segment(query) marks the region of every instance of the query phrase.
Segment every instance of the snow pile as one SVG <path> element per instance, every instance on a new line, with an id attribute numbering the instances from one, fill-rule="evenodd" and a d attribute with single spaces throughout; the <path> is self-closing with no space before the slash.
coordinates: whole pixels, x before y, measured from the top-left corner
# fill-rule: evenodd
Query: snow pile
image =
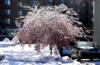
<path id="1" fill-rule="evenodd" d="M 3 44 L 14 44 L 12 43 L 11 42 L 8 38 L 6 38 L 2 41 L 0 41 L 0 45 Z"/>
<path id="2" fill-rule="evenodd" d="M 5 42 L 9 42 L 11 41 L 7 38 L 6 38 L 2 41 Z"/>
<path id="3" fill-rule="evenodd" d="M 0 47 L 4 47 L 15 46 L 16 44 L 12 42 L 7 38 L 6 38 L 2 41 L 0 41 Z M 0 48 L 0 50 L 1 50 L 1 49 Z"/>
<path id="4" fill-rule="evenodd" d="M 28 47 L 28 45 L 26 45 L 23 47 L 19 45 L 15 45 L 17 46 L 13 46 L 5 47 L 6 48 L 2 47 L 4 48 L 0 47 L 0 51 L 2 51 L 4 53 L 5 57 L 6 58 L 2 61 L 0 61 L 0 65 L 88 65 L 86 64 L 91 65 L 96 65 L 92 63 L 81 63 L 75 60 L 73 60 L 70 58 L 66 56 L 61 58 L 62 57 L 58 57 L 58 58 L 53 55 L 51 55 L 49 54 L 50 50 L 49 51 L 49 46 L 45 47 L 40 54 L 36 52 L 35 53 L 34 46 L 33 44 L 32 47 Z"/>
<path id="5" fill-rule="evenodd" d="M 28 61 L 34 61 L 43 56 L 47 56 L 50 55 L 50 51 L 48 46 L 43 49 L 41 53 L 39 53 L 34 49 L 34 45 L 30 45 L 32 46 L 30 48 L 27 44 L 23 47 L 20 45 L 12 46 L 4 47 L 0 47 L 0 52 L 2 52 L 2 54 L 6 56 L 6 59 L 11 60 L 15 60 Z M 10 43 L 5 42 L 8 44 Z M 45 51 L 45 49 L 46 49 L 46 50 Z"/>
<path id="6" fill-rule="evenodd" d="M 77 61 L 73 60 L 75 61 L 72 60 L 64 62 L 61 60 L 63 59 L 55 60 L 56 59 L 52 56 L 48 56 L 44 57 L 43 55 L 43 57 L 37 60 L 33 61 L 25 61 L 17 60 L 19 61 L 11 60 L 13 61 L 9 60 L 5 60 L 1 61 L 0 65 L 96 65 L 92 63 L 81 63 Z"/>

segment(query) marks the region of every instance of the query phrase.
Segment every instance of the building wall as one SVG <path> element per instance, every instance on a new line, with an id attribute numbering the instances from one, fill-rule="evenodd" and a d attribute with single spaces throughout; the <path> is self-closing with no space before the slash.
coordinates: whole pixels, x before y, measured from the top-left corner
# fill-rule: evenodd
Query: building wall
<path id="1" fill-rule="evenodd" d="M 95 0 L 95 13 L 94 18 L 95 16 L 94 21 L 95 19 L 94 24 L 94 36 L 93 34 L 94 39 L 93 37 L 95 45 L 100 48 L 100 28 L 99 30 L 100 26 L 100 0 Z"/>
<path id="2" fill-rule="evenodd" d="M 86 25 L 86 28 L 91 29 L 93 29 L 93 19 L 92 21 L 93 17 L 93 1 L 91 0 L 81 0 L 83 1 L 79 3 L 81 4 L 78 5 L 80 5 L 79 10 L 80 8 L 79 13 L 79 17 L 80 21 L 82 21 L 85 27 Z"/>
<path id="3" fill-rule="evenodd" d="M 32 5 L 31 1 L 34 1 L 32 0 L 0 0 L 0 40 L 1 40 L 6 37 L 10 37 L 10 33 L 16 30 L 17 26 L 16 28 L 15 22 L 16 18 L 20 16 L 26 15 L 26 12 L 24 8 L 22 8 L 22 5 L 28 5 L 32 6 Z"/>
<path id="4" fill-rule="evenodd" d="M 3 18 L 3 13 L 2 15 L 3 11 L 3 3 L 2 5 L 3 0 L 0 0 L 0 36 L 2 33 L 3 26 L 2 28 L 3 24 L 4 25 L 2 20 Z"/>

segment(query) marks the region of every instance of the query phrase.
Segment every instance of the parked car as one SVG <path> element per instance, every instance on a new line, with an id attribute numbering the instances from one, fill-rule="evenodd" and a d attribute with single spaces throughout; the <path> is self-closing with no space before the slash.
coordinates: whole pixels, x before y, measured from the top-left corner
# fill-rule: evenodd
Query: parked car
<path id="1" fill-rule="evenodd" d="M 75 52 L 74 55 L 75 54 L 77 59 L 79 60 L 84 59 L 90 59 L 91 60 L 96 59 L 100 59 L 100 48 L 95 48 L 97 47 L 93 46 L 93 42 L 81 41 L 77 41 L 79 42 L 75 42 L 77 43 L 76 47 L 74 51 Z M 76 53 L 75 51 L 76 49 Z M 73 55 L 74 54 L 72 54 L 72 55 Z"/>

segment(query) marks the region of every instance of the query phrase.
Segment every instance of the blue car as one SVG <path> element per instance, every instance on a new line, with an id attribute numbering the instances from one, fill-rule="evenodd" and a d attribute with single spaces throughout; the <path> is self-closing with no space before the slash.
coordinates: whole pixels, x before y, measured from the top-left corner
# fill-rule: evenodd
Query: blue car
<path id="1" fill-rule="evenodd" d="M 66 56 L 67 56 L 71 57 L 72 51 L 70 48 L 62 47 L 58 48 L 58 49 L 60 53 L 61 57 Z"/>

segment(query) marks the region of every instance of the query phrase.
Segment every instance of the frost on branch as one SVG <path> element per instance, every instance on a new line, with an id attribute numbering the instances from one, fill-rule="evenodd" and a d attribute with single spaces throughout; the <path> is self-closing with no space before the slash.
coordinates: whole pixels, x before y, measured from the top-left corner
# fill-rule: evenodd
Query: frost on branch
<path id="1" fill-rule="evenodd" d="M 38 8 L 37 7 L 33 8 L 27 6 L 26 8 L 30 9 L 32 11 L 29 11 L 25 17 L 24 16 L 23 20 L 20 21 L 25 23 L 24 24 L 23 26 L 13 39 L 12 41 L 14 41 L 14 39 L 18 38 L 21 44 L 34 44 L 38 45 L 38 49 L 37 46 L 36 47 L 38 50 L 40 48 L 40 44 L 43 44 L 44 46 L 49 45 L 54 46 L 56 45 L 61 47 L 64 46 L 68 47 L 70 42 L 75 42 L 77 37 L 82 37 L 83 35 L 82 28 L 75 25 L 74 22 L 74 18 L 71 16 L 67 14 L 69 14 L 75 15 L 73 14 L 72 14 L 70 10 L 69 12 L 71 13 L 68 13 L 67 9 L 68 10 L 69 8 L 66 6 L 65 5 L 61 5 L 57 6 L 51 7 L 50 6 Z M 60 12 L 64 10 L 66 10 L 66 13 L 64 14 L 63 14 Z"/>

